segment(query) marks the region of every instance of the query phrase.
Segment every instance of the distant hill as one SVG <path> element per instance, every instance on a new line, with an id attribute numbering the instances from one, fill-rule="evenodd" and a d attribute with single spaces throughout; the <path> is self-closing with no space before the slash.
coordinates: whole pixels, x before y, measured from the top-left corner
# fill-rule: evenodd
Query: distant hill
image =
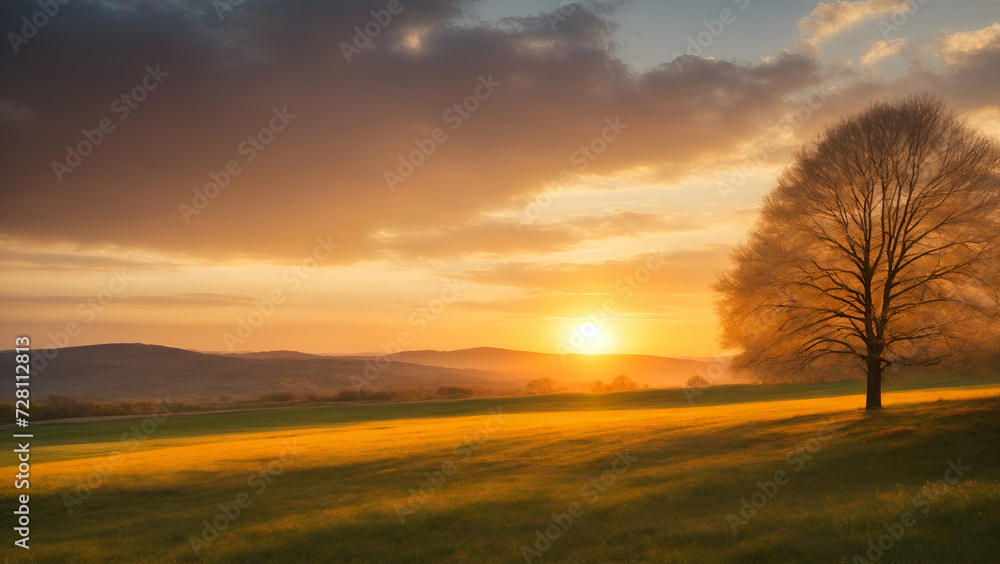
<path id="1" fill-rule="evenodd" d="M 278 350 L 274 351 L 251 352 L 239 353 L 209 353 L 212 354 L 220 354 L 224 356 L 228 356 L 240 358 L 261 359 L 315 359 L 330 358 L 329 356 L 310 354 L 297 351 L 283 350 Z"/>
<path id="2" fill-rule="evenodd" d="M 106 344 L 59 349 L 58 355 L 40 372 L 32 370 L 31 387 L 32 397 L 60 394 L 82 399 L 106 401 L 125 401 L 169 398 L 174 401 L 218 401 L 220 396 L 229 396 L 232 400 L 256 398 L 265 393 L 278 391 L 330 393 L 345 389 L 354 389 L 349 376 L 364 374 L 366 359 L 355 357 L 323 357 L 283 351 L 261 354 L 264 356 L 209 354 L 155 345 L 133 344 Z M 421 365 L 396 361 L 388 365 L 373 382 L 371 389 L 432 388 L 449 385 L 494 389 L 523 388 L 526 380 L 483 370 L 469 370 Z M 0 351 L 0 365 L 14 367 L 13 351 Z M 13 399 L 13 384 L 4 384 L 2 398 L 6 401 Z"/>
<path id="3" fill-rule="evenodd" d="M 617 375 L 625 373 L 641 384 L 647 384 L 652 387 L 673 386 L 683 386 L 691 376 L 700 373 L 718 383 L 727 383 L 732 381 L 721 365 L 707 360 L 678 359 L 646 355 L 618 354 L 606 355 L 586 355 L 582 354 L 562 355 L 519 351 L 485 347 L 452 351 L 436 351 L 430 350 L 402 352 L 396 360 L 409 363 L 440 366 L 449 368 L 490 370 L 511 377 L 517 376 L 528 378 L 550 377 L 564 385 L 577 386 L 598 380 L 608 383 Z"/>
<path id="4" fill-rule="evenodd" d="M 175 401 L 221 401 L 255 399 L 268 392 L 289 391 L 301 394 L 312 392 L 327 394 L 354 387 L 349 377 L 362 375 L 374 356 L 323 356 L 285 350 L 234 354 L 206 353 L 154 345 L 134 344 L 106 344 L 61 349 L 41 372 L 32 371 L 31 392 L 36 398 L 55 393 L 88 400 L 117 401 L 170 398 Z M 682 386 L 695 374 L 709 375 L 717 384 L 731 381 L 725 374 L 720 375 L 719 366 L 703 360 L 676 359 L 644 355 L 556 355 L 485 347 L 452 351 L 414 351 L 401 353 L 381 371 L 369 389 L 378 390 L 406 388 L 431 389 L 443 386 L 462 386 L 490 390 L 523 389 L 529 379 L 548 377 L 577 391 L 595 380 L 610 382 L 617 374 L 626 373 L 643 386 Z M 0 366 L 14 366 L 13 351 L 0 351 Z M 13 387 L 5 384 L 0 399 L 11 401 Z"/>

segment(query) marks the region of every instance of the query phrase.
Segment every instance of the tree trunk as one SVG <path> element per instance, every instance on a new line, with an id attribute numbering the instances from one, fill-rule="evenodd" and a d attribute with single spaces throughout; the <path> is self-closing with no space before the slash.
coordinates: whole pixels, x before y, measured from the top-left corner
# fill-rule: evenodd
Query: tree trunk
<path id="1" fill-rule="evenodd" d="M 882 369 L 881 355 L 877 355 L 870 352 L 866 360 L 867 368 L 867 389 L 866 410 L 877 410 L 882 408 L 881 399 Z"/>

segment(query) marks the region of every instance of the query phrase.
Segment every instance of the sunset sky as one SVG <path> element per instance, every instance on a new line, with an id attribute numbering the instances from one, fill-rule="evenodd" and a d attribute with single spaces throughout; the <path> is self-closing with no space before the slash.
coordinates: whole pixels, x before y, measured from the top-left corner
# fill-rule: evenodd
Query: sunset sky
<path id="1" fill-rule="evenodd" d="M 0 12 L 4 35 L 0 100 L 0 324 L 11 348 L 14 335 L 31 334 L 35 347 L 138 341 L 211 351 L 291 349 L 319 353 L 376 352 L 401 341 L 408 350 L 492 346 L 544 352 L 621 352 L 679 356 L 721 355 L 709 285 L 756 215 L 756 208 L 797 145 L 813 138 L 825 126 L 880 99 L 927 89 L 987 131 L 1000 135 L 1000 4 L 997 0 L 808 2 L 785 0 L 570 2 L 514 0 L 351 1 L 80 0 L 68 3 L 30 34 L 37 1 L 5 0 Z"/>

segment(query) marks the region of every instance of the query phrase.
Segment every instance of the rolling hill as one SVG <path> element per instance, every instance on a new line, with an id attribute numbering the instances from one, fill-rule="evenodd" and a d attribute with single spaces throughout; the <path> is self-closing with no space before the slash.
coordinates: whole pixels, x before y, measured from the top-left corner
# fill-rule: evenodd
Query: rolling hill
<path id="1" fill-rule="evenodd" d="M 37 398 L 56 393 L 80 399 L 117 402 L 145 399 L 204 402 L 255 399 L 268 392 L 320 393 L 327 394 L 354 387 L 350 377 L 375 374 L 370 390 L 385 390 L 405 388 L 432 389 L 442 386 L 464 386 L 490 391 L 523 390 L 528 379 L 551 376 L 558 384 L 574 390 L 584 389 L 595 380 L 610 382 L 617 374 L 626 373 L 639 383 L 653 387 L 682 386 L 694 374 L 700 373 L 721 384 L 730 381 L 716 362 L 640 355 L 556 355 L 485 347 L 453 351 L 414 351 L 401 353 L 386 366 L 385 359 L 368 356 L 323 356 L 291 351 L 274 351 L 234 354 L 206 353 L 155 345 L 135 344 L 109 344 L 65 348 L 41 370 L 34 370 L 30 389 Z M 7 366 L 14 366 L 13 351 L 1 351 L 0 362 Z M 1 397 L 8 402 L 13 395 L 13 388 L 6 388 Z M 372 370 L 375 365 L 385 366 L 381 371 Z"/>
<path id="2" fill-rule="evenodd" d="M 173 401 L 219 401 L 220 397 L 236 400 L 256 398 L 265 393 L 278 391 L 330 393 L 353 388 L 350 377 L 364 374 L 367 359 L 355 357 L 316 357 L 265 353 L 261 357 L 209 354 L 155 345 L 133 344 L 106 344 L 65 348 L 41 370 L 32 370 L 31 391 L 36 398 L 58 393 L 80 399 L 107 401 L 125 401 L 169 398 Z M 474 387 L 489 390 L 523 388 L 525 379 L 512 378 L 489 371 L 433 367 L 397 361 L 387 365 L 372 382 L 371 389 L 418 388 L 435 388 L 446 385 Z M 14 366 L 13 351 L 0 351 L 0 363 L 5 366 Z M 3 399 L 11 402 L 13 385 L 4 387 Z"/>

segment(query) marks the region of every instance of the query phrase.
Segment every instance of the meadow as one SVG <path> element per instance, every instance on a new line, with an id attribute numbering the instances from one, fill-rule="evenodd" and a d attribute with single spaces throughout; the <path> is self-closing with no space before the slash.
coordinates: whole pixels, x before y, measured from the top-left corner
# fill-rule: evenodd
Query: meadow
<path id="1" fill-rule="evenodd" d="M 4 548 L 9 562 L 266 562 L 287 563 L 324 562 L 832 562 L 998 562 L 1000 552 L 1000 383 L 949 383 L 927 390 L 927 382 L 886 386 L 884 413 L 864 413 L 863 383 L 715 387 L 697 391 L 667 390 L 472 399 L 381 405 L 334 405 L 227 414 L 190 414 L 35 426 L 31 450 L 31 550 Z M 3 483 L 3 508 L 15 507 L 12 483 Z M 0 519 L 8 532 L 15 524 L 9 509 Z M 6 456 L 4 476 L 16 474 L 11 455 Z"/>

